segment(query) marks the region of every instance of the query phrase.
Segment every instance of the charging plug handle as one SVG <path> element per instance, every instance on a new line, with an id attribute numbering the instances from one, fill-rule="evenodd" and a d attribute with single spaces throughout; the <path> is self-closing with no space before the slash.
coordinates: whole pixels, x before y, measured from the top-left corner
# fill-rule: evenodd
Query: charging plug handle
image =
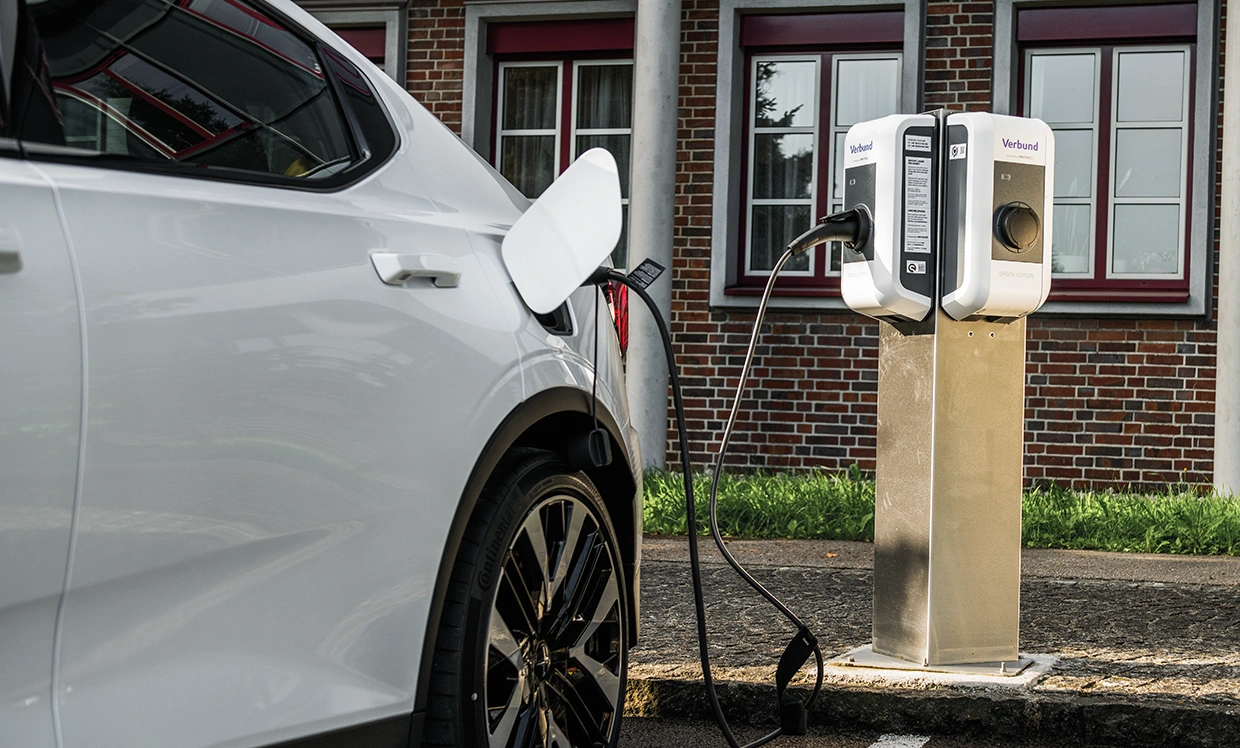
<path id="1" fill-rule="evenodd" d="M 845 247 L 852 250 L 858 250 L 868 242 L 873 223 L 871 212 L 865 205 L 859 205 L 853 209 L 823 217 L 818 224 L 789 243 L 788 248 L 795 256 L 813 247 L 826 242 L 839 241 L 843 242 Z"/>

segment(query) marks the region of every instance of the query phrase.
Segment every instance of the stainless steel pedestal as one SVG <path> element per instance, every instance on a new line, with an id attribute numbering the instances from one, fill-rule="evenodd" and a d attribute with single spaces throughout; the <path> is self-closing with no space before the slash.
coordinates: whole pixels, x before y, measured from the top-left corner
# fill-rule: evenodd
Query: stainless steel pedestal
<path id="1" fill-rule="evenodd" d="M 957 322 L 938 309 L 937 317 L 915 326 L 880 323 L 873 629 L 873 651 L 926 666 L 1017 660 L 1018 655 L 1025 320 Z"/>

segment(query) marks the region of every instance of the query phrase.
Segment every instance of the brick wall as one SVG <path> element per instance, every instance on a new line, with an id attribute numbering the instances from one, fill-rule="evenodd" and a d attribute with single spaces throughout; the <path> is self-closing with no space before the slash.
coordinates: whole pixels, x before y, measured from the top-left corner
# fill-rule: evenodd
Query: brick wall
<path id="1" fill-rule="evenodd" d="M 927 9 L 924 96 L 927 109 L 942 107 L 958 110 L 985 111 L 989 109 L 991 97 L 993 30 L 993 4 L 988 2 L 927 2 Z"/>
<path id="2" fill-rule="evenodd" d="M 1040 317 L 1029 321 L 1025 481 L 1054 481 L 1079 487 L 1128 487 L 1179 481 L 1202 484 L 1212 479 L 1215 331 L 1214 321 Z M 788 469 L 874 467 L 877 369 L 877 324 L 856 315 L 771 313 L 732 444 L 731 465 L 744 468 Z M 694 463 L 705 466 L 717 448 L 716 439 L 727 418 L 753 320 L 751 312 L 709 309 L 710 247 L 714 145 L 714 110 L 718 24 L 718 0 L 683 0 L 672 332 L 681 361 Z M 991 102 L 993 6 L 992 2 L 927 2 L 925 81 L 926 107 L 987 110 Z M 410 10 L 409 88 L 431 111 L 460 132 L 463 17 L 462 0 L 416 0 Z M 678 445 L 669 416 L 668 466 L 676 466 Z"/>
<path id="3" fill-rule="evenodd" d="M 1215 371 L 1215 331 L 1200 321 L 1063 319 L 1034 317 L 1030 320 L 1027 346 L 1026 429 L 1025 475 L 1028 481 L 1052 481 L 1077 487 L 1146 487 L 1168 482 L 1207 483 L 1212 479 L 1212 459 Z"/>
<path id="4" fill-rule="evenodd" d="M 463 61 L 464 57 L 464 0 L 412 0 L 409 9 L 408 49 L 406 89 L 456 134 L 461 134 Z"/>

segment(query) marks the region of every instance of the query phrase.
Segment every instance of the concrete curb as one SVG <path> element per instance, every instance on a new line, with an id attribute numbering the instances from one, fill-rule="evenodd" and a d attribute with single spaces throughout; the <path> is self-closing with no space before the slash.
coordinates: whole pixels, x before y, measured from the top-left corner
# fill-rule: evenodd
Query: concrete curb
<path id="1" fill-rule="evenodd" d="M 809 725 L 846 730 L 865 730 L 1055 742 L 1136 746 L 1183 746 L 1197 748 L 1240 745 L 1240 710 L 1164 700 L 1117 700 L 1042 693 L 932 689 L 918 690 L 855 688 L 826 684 L 809 713 Z M 628 680 L 625 715 L 711 721 L 712 715 L 701 680 L 639 677 Z M 770 729 L 776 724 L 774 684 L 717 680 L 716 689 L 728 720 Z M 810 690 L 795 688 L 804 699 Z"/>

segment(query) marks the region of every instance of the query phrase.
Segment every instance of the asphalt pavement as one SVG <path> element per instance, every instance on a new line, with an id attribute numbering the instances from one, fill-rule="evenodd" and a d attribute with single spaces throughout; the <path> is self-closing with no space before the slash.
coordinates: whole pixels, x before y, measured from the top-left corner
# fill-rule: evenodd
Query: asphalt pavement
<path id="1" fill-rule="evenodd" d="M 879 672 L 859 674 L 857 668 L 828 667 L 825 689 L 810 713 L 810 725 L 826 742 L 803 745 L 869 746 L 882 734 L 928 736 L 930 748 L 946 748 L 945 740 L 965 741 L 959 745 L 1032 745 L 1240 746 L 1240 558 L 1027 550 L 1022 555 L 1021 653 L 1037 656 L 1049 666 L 1027 678 L 944 679 L 927 672 L 888 677 Z M 640 741 L 644 730 L 688 719 L 689 731 L 630 745 L 723 745 L 711 722 L 701 683 L 685 539 L 647 537 L 643 553 L 641 638 L 631 657 L 625 741 Z M 835 541 L 737 541 L 728 545 L 753 574 L 807 620 L 828 659 L 870 642 L 873 546 Z M 702 543 L 712 658 L 726 713 L 733 722 L 759 733 L 774 726 L 773 669 L 792 632 L 780 616 L 739 581 L 707 541 Z M 800 673 L 802 688 L 812 681 L 812 669 Z M 691 741 L 702 725 L 709 729 L 697 744 Z"/>

